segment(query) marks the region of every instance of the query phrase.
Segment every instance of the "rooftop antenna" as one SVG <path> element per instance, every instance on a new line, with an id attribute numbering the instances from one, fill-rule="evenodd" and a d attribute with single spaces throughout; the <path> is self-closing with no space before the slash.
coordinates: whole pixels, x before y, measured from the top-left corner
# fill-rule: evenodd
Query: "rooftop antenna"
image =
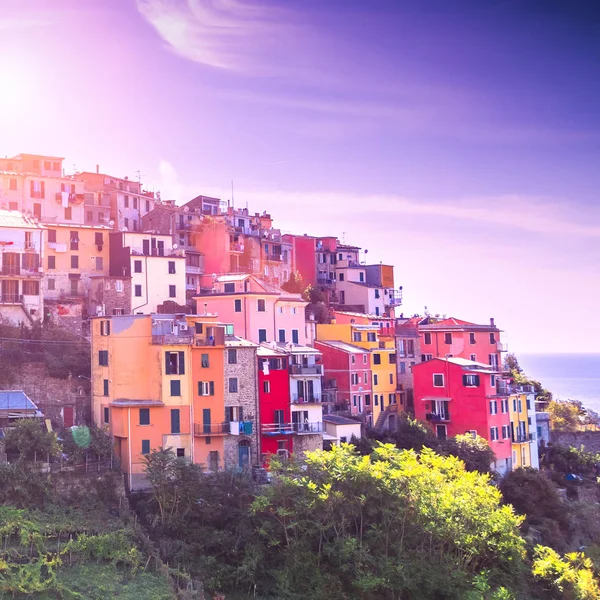
<path id="1" fill-rule="evenodd" d="M 140 170 L 136 170 L 135 173 L 137 176 L 138 182 L 141 186 L 141 172 Z"/>
<path id="2" fill-rule="evenodd" d="M 345 238 L 346 232 L 342 232 L 343 236 L 342 234 L 343 241 L 342 239 L 344 245 L 345 243 Z"/>
<path id="3" fill-rule="evenodd" d="M 231 183 L 231 200 L 232 208 L 234 208 L 234 182 L 232 178 Z"/>

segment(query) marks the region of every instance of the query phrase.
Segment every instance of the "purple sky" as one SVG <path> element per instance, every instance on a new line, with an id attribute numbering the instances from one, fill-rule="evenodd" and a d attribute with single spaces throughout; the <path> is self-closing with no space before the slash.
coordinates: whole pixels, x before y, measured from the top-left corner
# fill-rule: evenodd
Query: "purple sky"
<path id="1" fill-rule="evenodd" d="M 0 0 L 0 56 L 11 58 L 0 62 L 0 153 L 36 152 L 66 156 L 66 167 L 133 176 L 139 169 L 147 188 L 160 189 L 163 197 L 185 201 L 202 192 L 230 199 L 230 180 L 235 180 L 235 204 L 271 212 L 281 230 L 339 236 L 368 249 L 368 259 L 396 265 L 396 285 L 404 285 L 405 313 L 430 311 L 482 322 L 494 315 L 512 351 L 599 351 L 600 321 L 595 315 L 600 291 L 600 18 L 596 0 L 426 0 L 253 0 Z"/>

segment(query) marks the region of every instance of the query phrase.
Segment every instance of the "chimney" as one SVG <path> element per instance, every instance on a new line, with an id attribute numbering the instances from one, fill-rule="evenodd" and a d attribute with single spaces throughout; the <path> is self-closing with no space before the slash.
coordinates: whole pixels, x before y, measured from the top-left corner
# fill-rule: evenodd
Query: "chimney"
<path id="1" fill-rule="evenodd" d="M 495 327 L 495 325 L 494 318 L 490 318 L 490 325 L 491 327 Z"/>
<path id="2" fill-rule="evenodd" d="M 96 174 L 99 174 L 99 166 L 97 163 L 96 168 Z"/>

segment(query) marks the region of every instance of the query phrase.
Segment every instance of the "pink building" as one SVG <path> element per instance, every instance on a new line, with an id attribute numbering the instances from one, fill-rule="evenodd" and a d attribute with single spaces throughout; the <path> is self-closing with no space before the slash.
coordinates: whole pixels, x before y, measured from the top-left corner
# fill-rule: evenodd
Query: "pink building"
<path id="1" fill-rule="evenodd" d="M 232 274 L 215 277 L 212 293 L 195 298 L 198 313 L 217 313 L 221 318 L 234 325 L 235 334 L 256 343 L 271 342 L 288 343 L 305 346 L 309 335 L 305 321 L 305 307 L 307 303 L 300 295 L 286 292 L 277 287 L 268 284 L 254 276 L 246 274 Z"/>

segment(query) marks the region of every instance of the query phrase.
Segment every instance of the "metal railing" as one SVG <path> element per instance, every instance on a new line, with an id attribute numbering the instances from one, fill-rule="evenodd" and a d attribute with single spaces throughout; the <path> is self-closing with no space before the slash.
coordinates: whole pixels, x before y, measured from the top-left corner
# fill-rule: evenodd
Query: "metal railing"
<path id="1" fill-rule="evenodd" d="M 16 294 L 0 294 L 0 304 L 18 304 L 22 302 L 22 295 Z"/>
<path id="2" fill-rule="evenodd" d="M 268 435 L 313 434 L 322 432 L 322 422 L 307 422 L 303 423 L 295 422 L 290 423 L 281 423 L 261 424 L 261 433 L 264 435 Z"/>
<path id="3" fill-rule="evenodd" d="M 282 260 L 282 255 L 280 254 L 266 254 L 265 256 L 265 260 L 272 262 L 281 262 Z"/>
<path id="4" fill-rule="evenodd" d="M 450 421 L 450 416 L 449 412 L 441 413 L 437 413 L 429 412 L 431 413 L 426 413 L 426 420 L 434 422 L 449 421 Z"/>
<path id="5" fill-rule="evenodd" d="M 320 376 L 323 375 L 323 365 L 318 364 L 310 365 L 290 364 L 289 370 L 292 375 L 316 375 Z"/>
<path id="6" fill-rule="evenodd" d="M 294 404 L 320 403 L 321 403 L 322 399 L 320 394 L 312 394 L 305 394 L 301 395 L 297 394 L 292 394 L 291 401 Z"/>
<path id="7" fill-rule="evenodd" d="M 522 433 L 518 432 L 520 433 L 515 433 L 512 437 L 512 442 L 515 443 L 522 443 L 529 442 L 530 438 L 528 434 Z"/>
<path id="8" fill-rule="evenodd" d="M 194 435 L 199 436 L 203 436 L 226 435 L 230 433 L 230 422 L 225 422 L 221 423 L 194 423 Z"/>

